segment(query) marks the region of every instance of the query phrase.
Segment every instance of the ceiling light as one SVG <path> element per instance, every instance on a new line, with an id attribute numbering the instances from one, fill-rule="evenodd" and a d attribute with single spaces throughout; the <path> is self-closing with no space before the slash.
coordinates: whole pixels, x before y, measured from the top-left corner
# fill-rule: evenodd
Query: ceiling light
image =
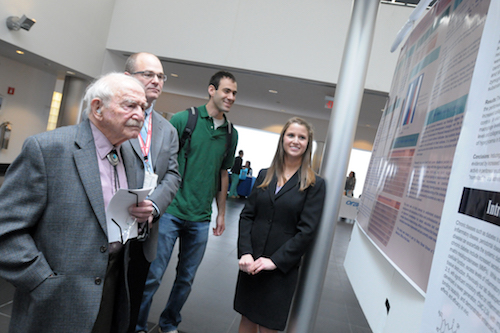
<path id="1" fill-rule="evenodd" d="M 169 74 L 173 77 L 177 77 L 180 75 L 173 73 Z"/>
<path id="2" fill-rule="evenodd" d="M 71 71 L 70 71 L 65 72 L 69 75 L 76 75 L 76 73 Z"/>
<path id="3" fill-rule="evenodd" d="M 279 91 L 273 90 L 269 90 L 270 93 L 277 94 L 278 92 Z"/>
<path id="4" fill-rule="evenodd" d="M 24 54 L 24 52 L 20 50 L 16 50 L 16 53 L 22 55 Z"/>

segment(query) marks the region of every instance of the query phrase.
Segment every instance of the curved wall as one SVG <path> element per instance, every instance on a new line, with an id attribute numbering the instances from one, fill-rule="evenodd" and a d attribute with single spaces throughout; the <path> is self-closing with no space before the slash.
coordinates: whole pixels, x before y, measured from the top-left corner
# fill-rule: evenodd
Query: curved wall
<path id="1" fill-rule="evenodd" d="M 146 50 L 162 57 L 224 66 L 331 83 L 337 82 L 347 32 L 350 20 L 352 1 L 348 0 L 327 1 L 323 0 L 300 1 L 296 0 L 266 0 L 244 1 L 224 0 L 207 2 L 198 0 L 175 1 L 171 0 L 152 0 L 145 2 L 130 0 L 117 0 L 109 32 L 108 49 L 130 52 Z M 381 4 L 377 22 L 372 57 L 365 87 L 376 91 L 389 91 L 398 53 L 390 54 L 390 47 L 397 33 L 409 17 L 413 8 Z M 145 12 L 143 20 L 130 20 L 139 17 Z"/>

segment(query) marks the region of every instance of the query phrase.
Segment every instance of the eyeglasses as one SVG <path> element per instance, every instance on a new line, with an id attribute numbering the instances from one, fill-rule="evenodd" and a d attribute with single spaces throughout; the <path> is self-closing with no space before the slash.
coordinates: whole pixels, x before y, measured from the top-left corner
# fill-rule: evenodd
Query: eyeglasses
<path id="1" fill-rule="evenodd" d="M 148 80 L 150 80 L 154 78 L 155 76 L 159 79 L 158 80 L 165 82 L 167 81 L 167 77 L 166 75 L 162 73 L 157 73 L 159 74 L 149 71 L 137 71 L 139 72 L 130 73 L 133 75 L 138 74 L 142 75 L 142 77 Z"/>

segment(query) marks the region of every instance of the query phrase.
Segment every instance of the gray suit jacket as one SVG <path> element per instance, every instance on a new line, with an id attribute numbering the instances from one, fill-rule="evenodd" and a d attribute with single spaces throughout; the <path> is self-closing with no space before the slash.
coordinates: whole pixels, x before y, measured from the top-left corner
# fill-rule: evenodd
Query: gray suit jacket
<path id="1" fill-rule="evenodd" d="M 70 329 L 80 332 L 91 332 L 99 310 L 108 259 L 108 245 L 105 210 L 95 147 L 89 120 L 78 125 L 61 128 L 27 138 L 19 157 L 11 164 L 0 192 L 0 275 L 16 287 L 9 332 L 64 332 Z M 130 189 L 136 187 L 135 168 L 135 159 L 122 152 Z M 119 309 L 124 327 L 115 327 L 116 332 L 124 332 L 128 324 L 128 303 L 126 294 L 120 294 L 124 301 Z M 126 275 L 120 283 L 126 283 Z"/>
<path id="2" fill-rule="evenodd" d="M 158 207 L 160 215 L 164 213 L 174 197 L 180 184 L 181 177 L 178 171 L 178 163 L 177 159 L 178 145 L 178 137 L 176 129 L 164 118 L 153 109 L 152 114 L 153 118 L 152 123 L 152 140 L 150 153 L 153 164 L 153 168 L 158 177 L 158 186 L 149 197 Z M 137 182 L 141 188 L 144 180 L 144 166 L 143 155 L 138 138 L 129 140 L 122 145 L 122 151 L 126 151 L 131 154 L 135 154 L 137 160 L 136 162 L 140 167 L 137 174 Z M 154 260 L 156 256 L 159 223 L 154 223 L 148 238 L 145 242 L 143 248 L 145 258 L 150 262 Z"/>

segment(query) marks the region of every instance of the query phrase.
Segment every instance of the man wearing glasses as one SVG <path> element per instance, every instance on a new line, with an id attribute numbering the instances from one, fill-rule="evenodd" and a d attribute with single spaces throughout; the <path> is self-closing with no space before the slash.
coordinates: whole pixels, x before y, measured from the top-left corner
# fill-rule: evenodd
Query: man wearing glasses
<path id="1" fill-rule="evenodd" d="M 177 131 L 169 122 L 153 109 L 155 102 L 162 92 L 163 85 L 167 78 L 163 71 L 163 67 L 159 59 L 153 54 L 141 52 L 131 55 L 126 62 L 125 74 L 130 75 L 142 82 L 146 89 L 146 95 L 148 106 L 143 127 L 140 135 L 124 144 L 124 149 L 136 154 L 138 164 L 142 167 L 138 170 L 139 176 L 144 175 L 144 187 L 150 187 L 155 188 L 146 201 L 151 202 L 154 208 L 154 212 L 150 219 L 153 223 L 149 232 L 142 232 L 148 237 L 131 241 L 131 246 L 128 278 L 131 302 L 131 315 L 129 331 L 134 333 L 145 283 L 151 262 L 155 259 L 156 254 L 159 223 L 165 223 L 160 218 L 174 198 L 180 183 L 180 178 L 177 159 L 178 141 Z"/>
<path id="2" fill-rule="evenodd" d="M 129 312 L 125 274 L 128 260 L 125 256 L 127 246 L 118 241 L 113 241 L 105 210 L 112 196 L 120 189 L 137 188 L 136 159 L 120 149 L 122 143 L 138 135 L 144 120 L 144 110 L 147 104 L 144 87 L 140 82 L 121 73 L 111 73 L 98 80 L 87 89 L 85 96 L 87 118 L 78 125 L 65 127 L 33 136 L 26 140 L 20 154 L 10 166 L 0 192 L 0 275 L 16 286 L 9 332 L 63 332 L 72 331 L 91 333 L 125 332 L 128 326 Z M 146 222 L 154 209 L 150 203 L 142 201 L 129 207 L 129 214 L 139 222 Z"/>
<path id="3" fill-rule="evenodd" d="M 147 279 L 136 331 L 147 331 L 147 320 L 153 296 L 160 285 L 164 273 L 168 265 L 175 243 L 179 237 L 179 259 L 176 278 L 167 303 L 159 319 L 160 333 L 178 333 L 177 328 L 182 319 L 180 312 L 190 293 L 196 273 L 204 255 L 208 239 L 211 219 L 213 198 L 216 197 L 217 209 L 216 226 L 212 229 L 215 236 L 221 236 L 225 229 L 225 208 L 228 185 L 228 170 L 233 164 L 238 135 L 226 117 L 235 101 L 237 90 L 236 78 L 230 72 L 220 71 L 211 77 L 208 87 L 209 100 L 205 105 L 198 107 L 197 121 L 189 141 L 185 143 L 180 151 L 178 160 L 183 179 L 178 192 L 160 222 L 157 258 L 152 262 Z M 185 110 L 174 115 L 170 121 L 181 137 L 187 125 L 191 110 Z"/>

